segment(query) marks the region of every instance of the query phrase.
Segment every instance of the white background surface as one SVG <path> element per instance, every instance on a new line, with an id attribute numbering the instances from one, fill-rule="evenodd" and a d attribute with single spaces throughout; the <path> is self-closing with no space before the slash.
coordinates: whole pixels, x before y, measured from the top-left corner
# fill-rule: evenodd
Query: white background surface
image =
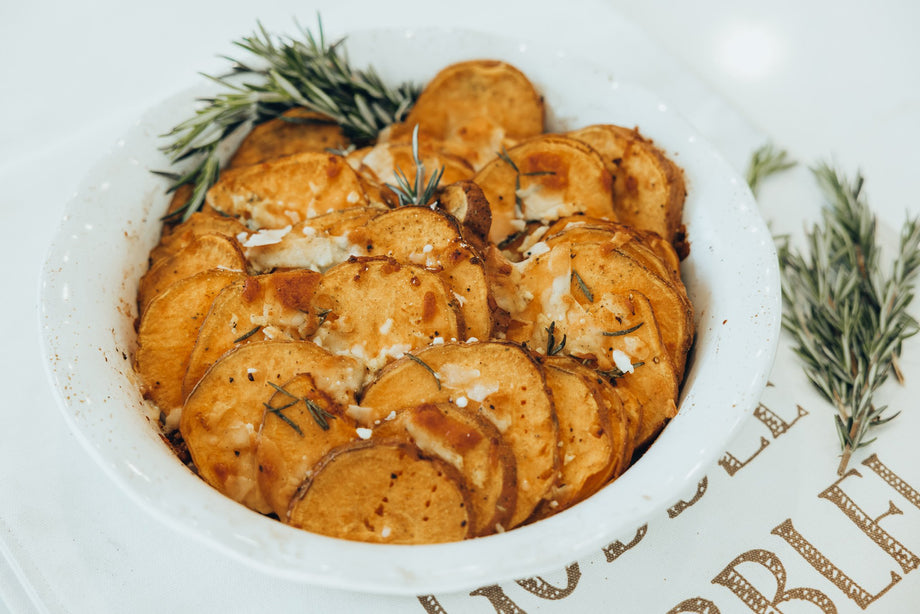
<path id="1" fill-rule="evenodd" d="M 162 605 L 185 611 L 235 611 L 226 600 L 248 582 L 259 583 L 231 561 L 197 551 L 178 537 L 147 526 L 141 512 L 125 497 L 113 492 L 58 417 L 42 367 L 38 341 L 37 302 L 39 267 L 63 206 L 88 168 L 145 108 L 198 80 L 196 71 L 219 72 L 226 64 L 215 56 L 234 52 L 228 42 L 251 32 L 258 18 L 272 31 L 290 32 L 293 15 L 309 26 L 318 7 L 330 32 L 346 29 L 356 22 L 363 26 L 425 24 L 435 17 L 488 31 L 523 32 L 576 54 L 590 53 L 599 63 L 643 62 L 643 58 L 604 55 L 610 32 L 640 37 L 671 56 L 670 61 L 650 61 L 649 83 L 680 109 L 682 91 L 698 97 L 700 83 L 795 157 L 807 163 L 833 159 L 845 172 L 864 171 L 869 197 L 883 221 L 897 228 L 907 211 L 920 212 L 913 187 L 920 160 L 920 40 L 916 36 L 920 5 L 912 2 L 715 2 L 568 2 L 564 4 L 466 2 L 441 9 L 433 3 L 301 3 L 184 2 L 130 3 L 101 0 L 93 2 L 3 3 L 0 7 L 0 195 L 0 206 L 7 235 L 0 248 L 7 269 L 1 309 L 5 326 L 0 372 L 5 393 L 0 408 L 0 553 L 16 559 L 16 568 L 6 569 L 0 555 L 0 611 L 32 611 L 35 596 L 51 611 L 158 611 Z M 801 200 L 801 216 L 774 220 L 776 231 L 798 230 L 817 210 L 810 180 L 804 168 L 763 188 L 763 210 Z M 322 593 L 303 591 L 297 601 L 266 597 L 265 604 L 300 611 L 356 610 L 363 602 L 343 594 L 321 602 Z M 745 158 L 722 133 L 716 140 L 739 167 Z M 270 592 L 284 596 L 297 592 L 276 582 Z M 675 65 L 686 68 L 686 77 L 673 74 Z M 632 20 L 635 30 L 621 24 L 622 16 Z M 399 605 L 380 598 L 374 606 Z M 95 518 L 88 536 L 84 519 Z"/>

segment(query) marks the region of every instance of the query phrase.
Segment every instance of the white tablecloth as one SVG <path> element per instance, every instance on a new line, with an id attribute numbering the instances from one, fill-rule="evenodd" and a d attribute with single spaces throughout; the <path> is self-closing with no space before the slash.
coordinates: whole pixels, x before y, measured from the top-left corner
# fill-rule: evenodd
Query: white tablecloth
<path id="1" fill-rule="evenodd" d="M 886 386 L 882 401 L 904 411 L 851 466 L 860 472 L 836 484 L 837 443 L 829 409 L 808 386 L 785 341 L 760 409 L 701 483 L 688 488 L 684 501 L 569 569 L 534 580 L 421 599 L 371 596 L 321 589 L 267 577 L 160 526 L 113 486 L 78 445 L 55 406 L 39 353 L 37 305 L 39 267 L 64 205 L 89 167 L 148 106 L 226 65 L 216 55 L 233 52 L 228 42 L 252 31 L 258 18 L 272 31 L 293 32 L 292 17 L 311 25 L 318 9 L 330 33 L 360 26 L 417 26 L 437 21 L 528 38 L 613 67 L 622 78 L 642 83 L 670 101 L 740 169 L 753 149 L 769 137 L 808 165 L 827 158 L 849 173 L 862 169 L 888 245 L 905 211 L 920 212 L 913 184 L 920 161 L 920 43 L 915 35 L 920 9 L 910 2 L 847 3 L 778 1 L 753 5 L 709 0 L 693 3 L 646 2 L 490 3 L 476 0 L 443 9 L 432 3 L 157 2 L 136 5 L 102 0 L 88 3 L 22 3 L 0 7 L 0 81 L 4 84 L 0 107 L 0 203 L 8 236 L 0 248 L 8 265 L 2 310 L 6 333 L 0 372 L 6 393 L 0 411 L 0 606 L 13 612 L 318 611 L 490 612 L 494 611 L 751 612 L 758 593 L 785 612 L 847 612 L 908 613 L 920 608 L 920 464 L 915 445 L 920 416 L 913 402 L 920 392 L 920 344 L 915 338 L 905 345 L 906 387 Z M 819 201 L 806 167 L 764 185 L 760 206 L 776 232 L 798 232 L 817 215 Z M 866 517 L 845 504 L 849 496 Z"/>

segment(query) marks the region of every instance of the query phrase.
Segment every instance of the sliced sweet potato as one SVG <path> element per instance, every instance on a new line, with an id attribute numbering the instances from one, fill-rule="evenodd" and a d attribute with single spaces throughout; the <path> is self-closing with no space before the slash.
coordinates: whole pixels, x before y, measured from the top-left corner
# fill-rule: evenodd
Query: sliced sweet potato
<path id="1" fill-rule="evenodd" d="M 180 430 L 199 475 L 223 494 L 259 512 L 268 513 L 273 509 L 259 488 L 256 450 L 266 402 L 270 402 L 277 391 L 271 384 L 281 385 L 300 373 L 309 373 L 317 387 L 337 403 L 346 407 L 354 403 L 355 391 L 362 385 L 364 370 L 354 361 L 346 357 L 334 356 L 309 341 L 260 341 L 239 346 L 228 352 L 210 368 L 188 396 L 181 415 Z"/>
<path id="2" fill-rule="evenodd" d="M 352 356 L 372 372 L 378 370 L 390 361 L 431 343 L 435 338 L 463 338 L 464 327 L 456 299 L 438 275 L 415 265 L 400 263 L 390 257 L 352 259 L 331 269 L 324 274 L 315 290 L 314 309 L 321 313 L 322 321 L 312 340 L 337 355 Z"/>
<path id="3" fill-rule="evenodd" d="M 616 219 L 613 207 L 613 180 L 598 153 L 581 141 L 557 135 L 546 135 L 530 139 L 508 150 L 490 162 L 474 176 L 473 181 L 480 186 L 491 207 L 492 217 L 490 240 L 498 244 L 524 227 L 526 221 L 535 220 L 544 222 L 579 213 L 603 218 Z"/>
<path id="4" fill-rule="evenodd" d="M 428 268 L 438 274 L 448 286 L 459 304 L 466 330 L 466 335 L 480 339 L 488 338 L 492 326 L 489 289 L 482 260 L 478 252 L 464 240 L 455 220 L 439 211 L 434 211 L 426 207 L 402 207 L 368 221 L 365 231 L 365 241 L 368 255 L 386 256 Z"/>
<path id="5" fill-rule="evenodd" d="M 226 170 L 207 192 L 206 203 L 215 210 L 239 218 L 251 228 L 282 228 L 327 212 L 367 205 L 367 200 L 357 175 L 342 156 L 329 153 L 307 152 L 270 160 L 259 164 Z"/>
<path id="6" fill-rule="evenodd" d="M 372 219 L 390 210 L 375 206 L 363 206 L 330 212 L 279 230 L 260 231 L 251 235 L 242 245 L 253 269 L 264 272 L 280 268 L 301 268 L 322 272 L 335 265 L 342 263 L 352 256 L 365 256 L 370 254 L 366 247 L 364 226 Z"/>
<path id="7" fill-rule="evenodd" d="M 450 402 L 480 412 L 496 426 L 514 453 L 517 477 L 516 505 L 507 529 L 526 520 L 553 484 L 558 467 L 557 431 L 555 410 L 541 370 L 529 353 L 516 344 L 494 341 L 463 344 L 436 345 L 394 362 L 382 371 L 365 389 L 361 401 L 370 423 L 384 419 L 392 411 L 421 404 Z"/>
<path id="8" fill-rule="evenodd" d="M 491 211 L 490 206 L 481 188 L 472 181 L 460 181 L 445 186 L 441 191 L 438 197 L 439 206 L 457 220 L 467 232 L 463 235 L 472 242 L 480 249 L 488 239 L 491 223 Z"/>
<path id="9" fill-rule="evenodd" d="M 238 238 L 244 234 L 248 234 L 247 228 L 236 219 L 231 217 L 219 215 L 213 212 L 206 212 L 200 211 L 192 214 L 187 220 L 172 227 L 165 227 L 160 242 L 152 251 L 150 257 L 151 264 L 165 257 L 172 255 L 190 243 L 196 238 L 205 234 L 219 234 Z"/>
<path id="10" fill-rule="evenodd" d="M 416 544 L 458 541 L 470 536 L 474 513 L 462 480 L 453 468 L 442 460 L 422 457 L 414 446 L 405 442 L 358 442 L 335 449 L 325 457 L 292 501 L 288 517 L 291 525 L 313 532 L 344 539 L 379 543 Z"/>
<path id="11" fill-rule="evenodd" d="M 593 494 L 605 484 L 612 475 L 622 459 L 622 441 L 616 437 L 605 400 L 597 397 L 593 380 L 596 376 L 592 373 L 575 372 L 579 365 L 574 360 L 561 356 L 547 358 L 544 364 L 546 381 L 552 393 L 558 422 L 561 464 L 556 482 L 535 511 L 534 518 L 543 518 L 567 508 Z"/>
<path id="12" fill-rule="evenodd" d="M 236 238 L 220 234 L 209 233 L 197 237 L 184 247 L 173 254 L 154 263 L 140 279 L 138 291 L 138 300 L 139 310 L 142 314 L 151 300 L 175 282 L 203 271 L 216 268 L 232 271 L 245 272 L 247 265 L 245 257 Z"/>
<path id="13" fill-rule="evenodd" d="M 144 396 L 154 402 L 160 410 L 165 428 L 170 431 L 175 430 L 185 397 L 182 390 L 182 382 L 199 330 L 215 298 L 222 289 L 243 277 L 242 273 L 212 269 L 178 281 L 151 301 L 140 319 L 137 341 L 138 345 L 135 358 L 135 367 L 141 379 Z"/>
<path id="14" fill-rule="evenodd" d="M 304 340 L 314 333 L 320 322 L 319 314 L 313 307 L 313 295 L 322 275 L 306 269 L 244 278 L 224 288 L 215 299 L 200 328 L 189 359 L 182 386 L 183 394 L 187 396 L 208 369 L 222 355 L 237 344 L 269 339 Z"/>
<path id="15" fill-rule="evenodd" d="M 635 129 L 606 124 L 598 124 L 567 133 L 571 137 L 585 142 L 600 153 L 611 174 L 615 177 L 614 186 L 614 208 L 620 221 L 640 229 L 653 231 L 669 241 L 682 240 L 684 233 L 681 220 L 686 191 L 681 170 L 658 148 Z"/>
<path id="16" fill-rule="evenodd" d="M 392 420 L 386 420 L 374 429 L 373 437 L 388 439 L 409 438 L 425 455 L 439 458 L 451 465 L 461 474 L 469 492 L 475 518 L 471 530 L 473 537 L 494 533 L 497 527 L 507 527 L 514 509 L 516 494 L 516 466 L 512 450 L 503 440 L 499 430 L 481 415 L 449 403 L 419 405 L 399 411 Z"/>
<path id="17" fill-rule="evenodd" d="M 409 139 L 415 126 L 419 125 L 419 137 L 422 142 L 430 140 L 446 142 L 451 150 L 465 158 L 476 168 L 480 168 L 504 146 L 539 134 L 543 131 L 545 110 L 542 97 L 523 73 L 508 63 L 492 60 L 472 60 L 454 64 L 444 68 L 428 83 L 405 120 L 400 124 L 393 126 L 383 138 L 393 140 Z"/>
<path id="18" fill-rule="evenodd" d="M 345 412 L 346 408 L 334 402 L 326 393 L 319 389 L 310 374 L 303 373 L 280 385 L 265 406 L 256 449 L 256 459 L 258 470 L 258 482 L 262 493 L 280 519 L 286 519 L 291 501 L 298 488 L 328 452 L 359 438 L 356 430 L 357 424 Z"/>
<path id="19" fill-rule="evenodd" d="M 228 163 L 227 168 L 234 168 L 256 164 L 280 157 L 306 152 L 326 152 L 331 149 L 341 150 L 348 146 L 349 142 L 339 125 L 329 117 L 297 106 L 284 112 L 281 116 L 256 125 L 243 140 Z"/>

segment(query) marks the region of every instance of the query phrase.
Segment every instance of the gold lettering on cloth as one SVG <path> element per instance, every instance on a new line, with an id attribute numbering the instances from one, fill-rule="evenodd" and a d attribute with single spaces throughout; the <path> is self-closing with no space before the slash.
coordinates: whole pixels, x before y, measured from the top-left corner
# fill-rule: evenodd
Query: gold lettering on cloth
<path id="1" fill-rule="evenodd" d="M 791 546 L 815 569 L 864 609 L 874 601 L 884 594 L 901 579 L 897 574 L 891 571 L 891 582 L 874 596 L 860 586 L 846 574 L 832 563 L 794 528 L 789 518 L 771 531 L 771 533 L 780 536 Z"/>
<path id="2" fill-rule="evenodd" d="M 627 545 L 618 540 L 608 545 L 602 549 L 608 563 L 610 563 L 614 561 L 627 551 L 634 547 L 644 538 L 647 533 L 648 527 L 647 522 L 638 529 L 633 539 Z"/>
<path id="3" fill-rule="evenodd" d="M 830 487 L 817 496 L 826 499 L 833 503 L 868 537 L 897 562 L 905 574 L 920 566 L 920 558 L 905 547 L 879 525 L 877 520 L 871 518 L 841 489 L 840 484 L 850 476 L 862 477 L 856 469 L 850 469 Z M 886 513 L 878 518 L 890 515 Z M 890 507 L 894 504 L 889 501 Z"/>
<path id="4" fill-rule="evenodd" d="M 797 404 L 797 417 L 790 422 L 786 422 L 761 402 L 754 411 L 754 417 L 769 429 L 773 438 L 777 438 L 788 432 L 792 426 L 809 412 Z M 762 452 L 770 443 L 766 437 L 760 437 L 760 447 L 743 462 L 729 452 L 725 452 L 718 462 L 729 475 L 733 476 Z"/>
<path id="5" fill-rule="evenodd" d="M 446 611 L 434 595 L 424 595 L 416 597 L 425 610 L 427 614 L 447 614 Z"/>
<path id="6" fill-rule="evenodd" d="M 468 594 L 471 596 L 483 596 L 487 598 L 495 610 L 496 614 L 526 614 L 526 612 L 519 607 L 507 596 L 499 585 L 495 584 L 476 589 Z"/>
<path id="7" fill-rule="evenodd" d="M 864 466 L 868 467 L 892 487 L 892 488 L 916 507 L 920 510 L 920 493 L 895 474 L 879 460 L 876 454 L 873 454 L 862 462 Z"/>
<path id="8" fill-rule="evenodd" d="M 667 510 L 668 516 L 673 519 L 700 500 L 707 490 L 708 483 L 708 479 L 705 475 L 697 486 L 697 490 L 694 496 L 689 501 L 681 500 L 672 506 Z"/>
<path id="9" fill-rule="evenodd" d="M 720 614 L 720 611 L 716 605 L 710 601 L 699 597 L 684 600 L 665 614 Z"/>
<path id="10" fill-rule="evenodd" d="M 552 600 L 558 600 L 569 596 L 575 589 L 581 577 L 581 571 L 577 562 L 566 567 L 567 583 L 566 587 L 560 589 L 550 584 L 541 577 L 537 577 L 520 580 L 516 580 L 516 583 L 529 592 L 543 599 Z"/>
<path id="11" fill-rule="evenodd" d="M 728 588 L 752 611 L 758 614 L 782 614 L 778 607 L 781 603 L 794 600 L 806 601 L 816 606 L 825 614 L 836 614 L 837 610 L 832 601 L 823 593 L 815 589 L 802 587 L 786 590 L 786 571 L 780 560 L 774 553 L 760 549 L 754 549 L 739 555 L 712 580 L 712 584 L 719 584 Z M 735 568 L 744 562 L 758 563 L 772 574 L 776 582 L 776 588 L 772 599 L 768 599 L 741 574 Z"/>

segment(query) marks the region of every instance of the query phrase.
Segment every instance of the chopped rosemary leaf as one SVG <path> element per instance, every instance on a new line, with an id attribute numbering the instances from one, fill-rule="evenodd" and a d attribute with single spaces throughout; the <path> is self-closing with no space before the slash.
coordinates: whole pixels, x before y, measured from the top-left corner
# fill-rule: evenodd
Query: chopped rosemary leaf
<path id="1" fill-rule="evenodd" d="M 644 325 L 644 322 L 641 322 L 636 325 L 627 329 L 619 331 L 608 331 L 602 332 L 602 335 L 612 337 L 621 336 L 630 334 L 634 332 Z"/>
<path id="2" fill-rule="evenodd" d="M 607 370 L 597 370 L 597 373 L 609 379 L 610 380 L 614 380 L 627 374 L 616 367 L 611 368 L 613 369 Z M 643 366 L 645 364 L 644 361 L 634 363 L 630 363 L 633 369 Z"/>
<path id="3" fill-rule="evenodd" d="M 322 430 L 329 430 L 330 426 L 327 419 L 336 419 L 335 415 L 328 412 L 312 400 L 306 397 L 301 398 L 307 406 L 308 410 L 315 422 L 319 425 Z"/>
<path id="4" fill-rule="evenodd" d="M 835 423 L 842 450 L 838 473 L 843 476 L 853 452 L 874 440 L 865 439 L 869 430 L 895 417 L 883 415 L 887 407 L 874 404 L 873 395 L 892 372 L 898 374 L 897 363 L 903 341 L 920 330 L 917 321 L 906 312 L 914 296 L 914 288 L 920 265 L 920 217 L 908 218 L 902 228 L 898 252 L 887 275 L 880 263 L 880 249 L 876 242 L 876 218 L 870 209 L 862 191 L 864 180 L 859 174 L 851 183 L 829 166 L 823 164 L 812 170 L 826 200 L 821 212 L 821 221 L 805 234 L 807 255 L 803 255 L 786 241 L 779 242 L 779 253 L 784 303 L 783 326 L 793 337 L 807 377 L 817 389 L 836 408 Z"/>
<path id="5" fill-rule="evenodd" d="M 278 417 L 296 431 L 299 436 L 303 437 L 303 433 L 299 426 L 283 413 L 282 411 L 295 405 L 299 402 L 299 399 L 290 402 L 280 407 L 274 407 L 269 403 L 263 403 L 263 406 L 271 413 Z"/>
<path id="6" fill-rule="evenodd" d="M 252 329 L 242 335 L 234 340 L 233 343 L 238 343 L 243 341 L 247 339 L 257 333 L 262 328 L 259 324 Z"/>
<path id="7" fill-rule="evenodd" d="M 554 356 L 561 352 L 564 348 L 566 343 L 566 335 L 564 334 L 560 343 L 556 345 L 555 338 L 555 321 L 554 321 L 545 329 L 548 334 L 548 338 L 546 352 L 547 356 Z"/>
<path id="8" fill-rule="evenodd" d="M 434 371 L 429 365 L 422 360 L 416 356 L 410 353 L 406 353 L 405 356 L 418 364 L 428 371 L 434 378 L 437 384 L 439 391 L 441 388 L 441 382 L 439 374 Z"/>
<path id="9" fill-rule="evenodd" d="M 571 276 L 572 280 L 574 280 L 581 291 L 588 300 L 592 303 L 594 302 L 594 296 L 592 291 L 586 284 L 577 271 L 573 270 Z"/>

